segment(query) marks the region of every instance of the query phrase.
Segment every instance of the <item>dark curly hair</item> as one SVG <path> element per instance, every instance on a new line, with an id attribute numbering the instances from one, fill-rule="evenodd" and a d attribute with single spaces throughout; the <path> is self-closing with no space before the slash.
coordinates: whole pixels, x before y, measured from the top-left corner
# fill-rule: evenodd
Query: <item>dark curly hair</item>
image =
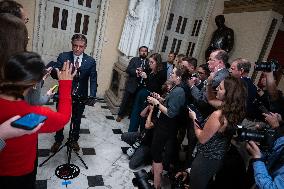
<path id="1" fill-rule="evenodd" d="M 223 105 L 219 108 L 222 110 L 222 115 L 219 121 L 223 126 L 224 121 L 225 117 L 228 122 L 228 126 L 233 127 L 234 127 L 241 122 L 244 118 L 246 114 L 246 106 L 247 94 L 247 90 L 244 83 L 240 79 L 230 76 L 226 78 L 225 77 L 224 84 L 225 92 Z"/>

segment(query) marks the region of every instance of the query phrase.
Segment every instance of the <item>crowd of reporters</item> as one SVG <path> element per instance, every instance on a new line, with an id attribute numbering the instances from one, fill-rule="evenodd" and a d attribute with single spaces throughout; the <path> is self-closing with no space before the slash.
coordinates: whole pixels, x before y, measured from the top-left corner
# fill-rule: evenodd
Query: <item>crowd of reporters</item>
<path id="1" fill-rule="evenodd" d="M 242 58 L 235 59 L 228 65 L 229 54 L 222 50 L 215 50 L 211 54 L 207 63 L 197 67 L 197 62 L 195 58 L 178 55 L 184 58 L 176 62 L 170 76 L 164 86 L 160 85 L 161 91 L 149 91 L 149 83 L 138 83 L 135 99 L 140 98 L 139 106 L 132 109 L 130 120 L 131 125 L 132 116 L 139 120 L 140 131 L 131 129 L 126 133 L 122 133 L 122 139 L 132 146 L 123 152 L 128 154 L 130 161 L 130 168 L 135 169 L 144 164 L 148 164 L 152 159 L 152 169 L 147 173 L 143 170 L 135 173 L 135 183 L 141 188 L 161 188 L 163 178 L 165 175 L 171 178 L 173 185 L 183 188 L 197 189 L 210 188 L 251 188 L 255 186 L 259 188 L 284 188 L 284 159 L 283 142 L 284 136 L 283 127 L 283 99 L 281 91 L 277 90 L 273 72 L 278 71 L 273 68 L 269 69 L 269 63 L 257 63 L 266 69 L 255 66 L 258 71 L 263 71 L 260 83 L 255 85 L 249 75 L 253 65 L 247 60 Z M 179 152 L 184 146 L 187 140 L 186 159 L 182 162 L 179 156 Z M 151 72 L 143 68 L 143 74 L 137 73 L 137 81 L 147 78 Z M 165 62 L 154 60 L 155 67 L 161 67 Z M 166 78 L 167 66 L 165 70 L 159 71 Z M 147 91 L 141 99 L 140 91 Z M 134 109 L 140 111 L 133 114 Z M 128 136 L 132 137 L 130 142 Z M 153 185 L 149 184 L 150 179 Z M 187 173 L 183 171 L 187 169 Z"/>

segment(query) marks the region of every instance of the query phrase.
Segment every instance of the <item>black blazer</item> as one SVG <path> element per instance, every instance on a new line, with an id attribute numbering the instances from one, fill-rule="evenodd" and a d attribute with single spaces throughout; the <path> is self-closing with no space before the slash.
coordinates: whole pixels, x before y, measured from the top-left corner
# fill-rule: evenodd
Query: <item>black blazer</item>
<path id="1" fill-rule="evenodd" d="M 88 82 L 90 78 L 90 96 L 96 97 L 97 87 L 97 80 L 96 63 L 95 59 L 88 55 L 84 53 L 81 65 L 79 69 L 80 74 L 79 79 L 79 84 L 78 93 L 76 93 L 80 96 L 88 96 Z M 58 55 L 57 61 L 54 65 L 53 68 L 57 68 L 61 70 L 63 66 L 63 63 L 68 60 L 72 63 L 74 62 L 73 50 L 69 52 L 64 52 Z M 75 81 L 73 80 L 72 85 L 73 89 L 76 85 Z"/>
<path id="2" fill-rule="evenodd" d="M 126 84 L 126 91 L 131 92 L 129 93 L 134 93 L 138 87 L 141 79 L 141 77 L 137 77 L 136 73 L 136 69 L 140 67 L 141 67 L 142 61 L 140 57 L 133 57 L 130 61 L 128 66 L 126 70 L 126 73 L 128 73 L 128 78 Z M 145 72 L 148 73 L 149 71 L 149 62 L 147 58 L 145 61 Z"/>

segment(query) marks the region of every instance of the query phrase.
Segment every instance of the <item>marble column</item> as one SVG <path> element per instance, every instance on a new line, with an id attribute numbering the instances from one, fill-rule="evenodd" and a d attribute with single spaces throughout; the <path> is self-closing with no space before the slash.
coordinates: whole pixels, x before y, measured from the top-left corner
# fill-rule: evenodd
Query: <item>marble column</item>
<path id="1" fill-rule="evenodd" d="M 126 73 L 126 69 L 129 63 L 129 61 L 131 60 L 124 56 L 120 56 L 118 59 L 118 62 L 115 63 L 113 68 L 112 75 L 111 83 L 109 89 L 106 91 L 105 96 L 106 101 L 109 107 L 112 114 L 117 114 L 119 110 L 119 107 L 120 105 L 124 94 L 126 81 L 128 77 L 128 74 Z"/>

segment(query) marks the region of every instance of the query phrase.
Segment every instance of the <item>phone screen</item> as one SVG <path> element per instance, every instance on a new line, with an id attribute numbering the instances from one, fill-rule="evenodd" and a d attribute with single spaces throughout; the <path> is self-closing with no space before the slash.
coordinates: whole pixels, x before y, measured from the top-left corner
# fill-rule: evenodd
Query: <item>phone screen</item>
<path id="1" fill-rule="evenodd" d="M 196 107 L 192 104 L 189 104 L 187 107 L 188 109 L 195 112 L 196 114 L 196 120 L 194 120 L 197 124 L 200 129 L 203 129 L 204 125 L 204 124 L 203 120 L 204 121 L 203 117 Z"/>
<path id="2" fill-rule="evenodd" d="M 28 114 L 22 117 L 11 123 L 11 125 L 15 127 L 24 129 L 28 130 L 32 130 L 34 128 L 39 124 L 46 120 L 48 118 L 45 116 L 33 113 L 29 113 L 31 114 Z"/>
<path id="3" fill-rule="evenodd" d="M 58 85 L 55 85 L 51 88 L 52 90 L 53 93 L 58 87 Z"/>

